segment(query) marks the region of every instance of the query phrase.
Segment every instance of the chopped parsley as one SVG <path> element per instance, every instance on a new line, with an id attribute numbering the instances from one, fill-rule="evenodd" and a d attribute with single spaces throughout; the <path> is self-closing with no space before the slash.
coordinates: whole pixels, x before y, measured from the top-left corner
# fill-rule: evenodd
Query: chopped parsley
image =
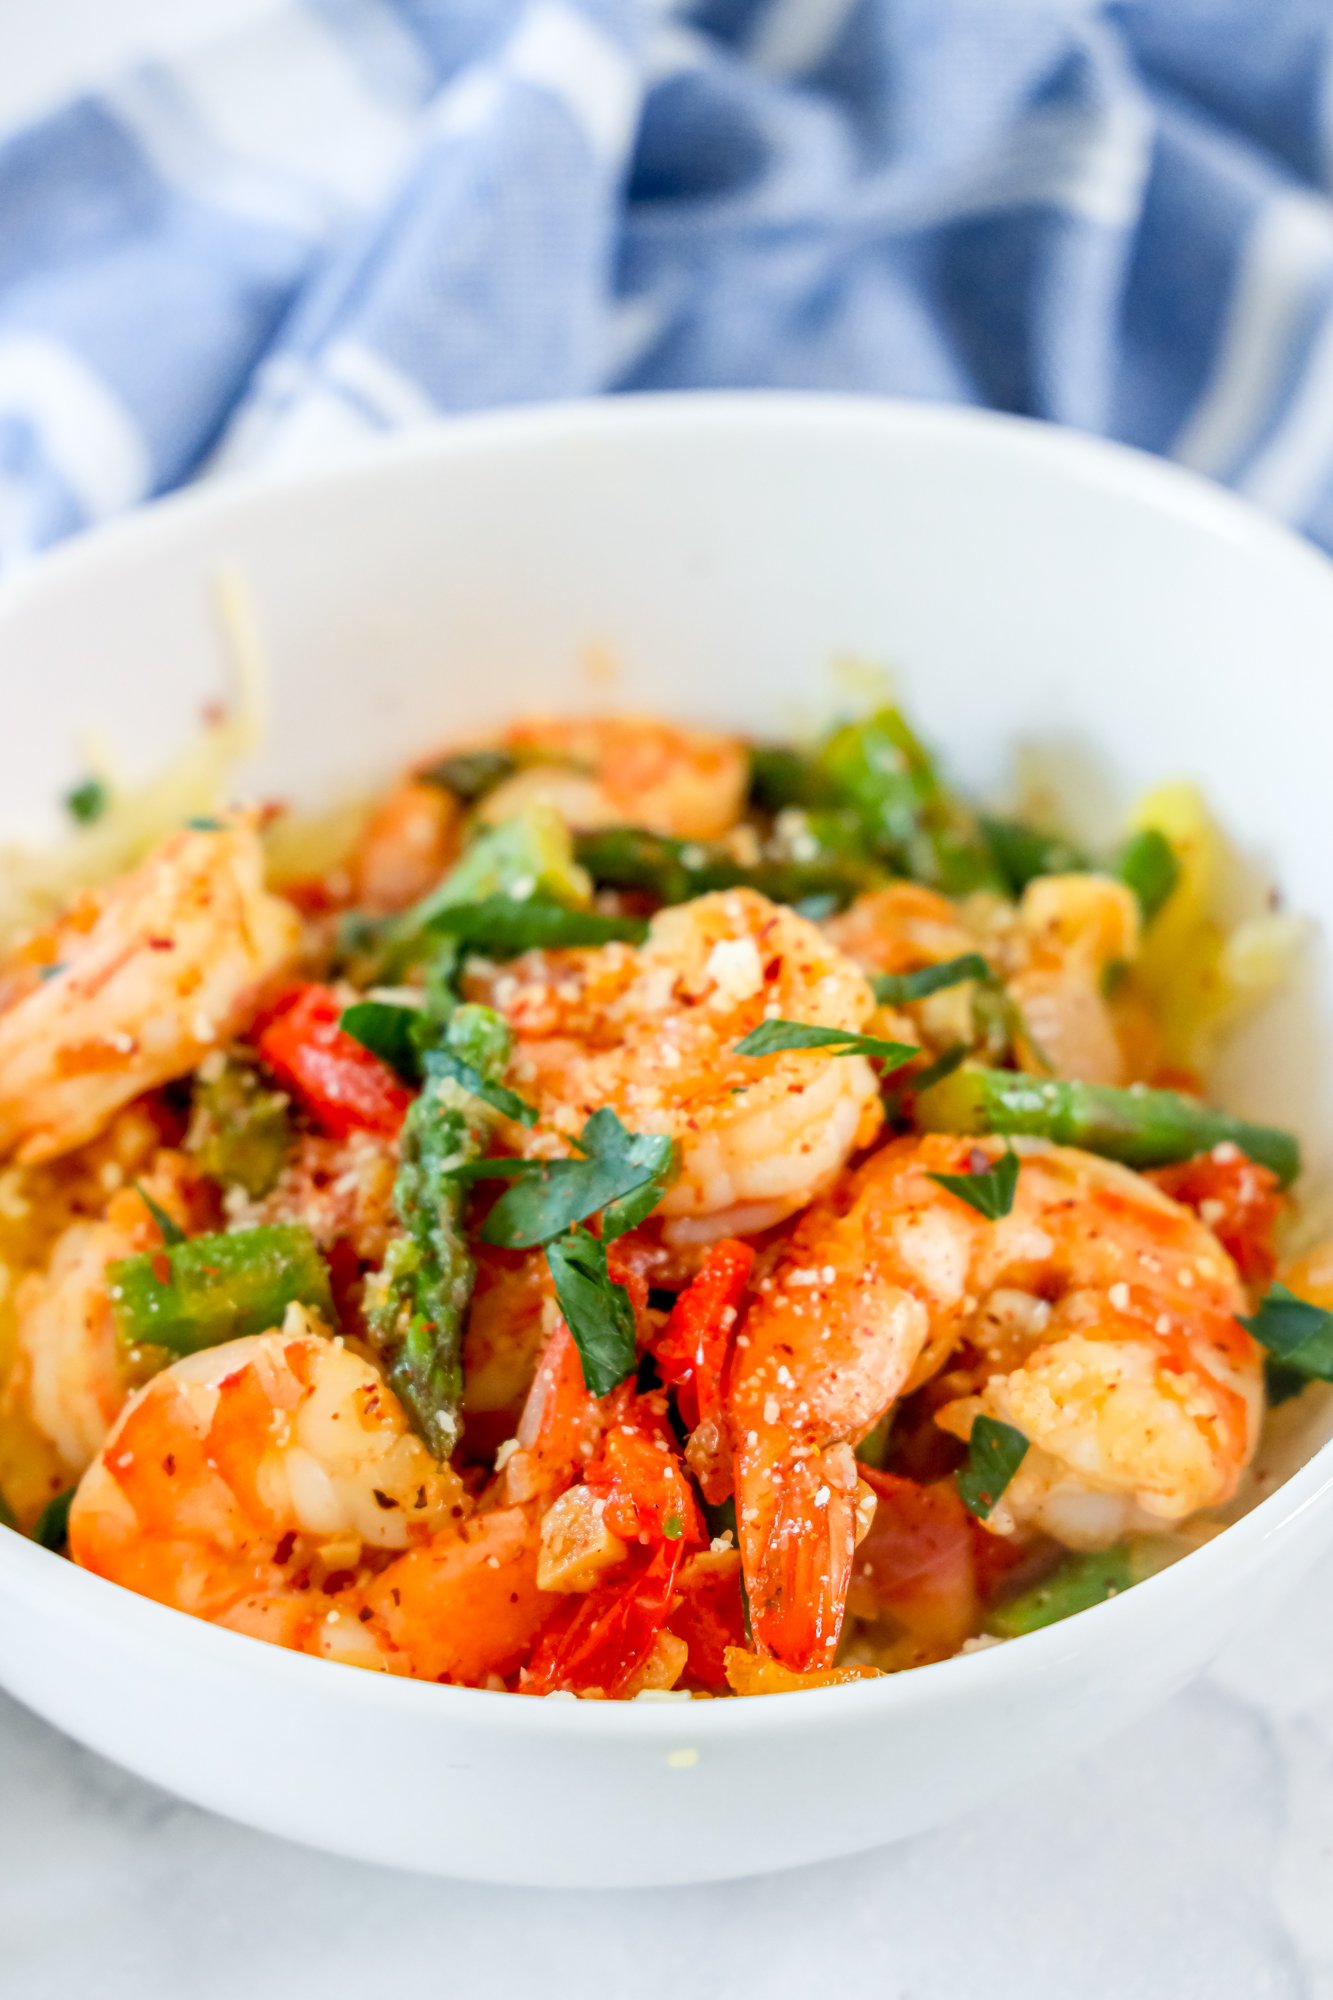
<path id="1" fill-rule="evenodd" d="M 593 1396 L 604 1396 L 629 1377 L 638 1365 L 634 1311 L 627 1290 L 610 1277 L 605 1243 L 581 1226 L 546 1245 L 546 1256 L 560 1309 L 578 1350 L 586 1387 Z"/>
<path id="2" fill-rule="evenodd" d="M 110 802 L 109 790 L 104 781 L 95 777 L 90 777 L 72 789 L 65 797 L 66 810 L 75 821 L 81 824 L 90 824 L 103 816 Z"/>
<path id="3" fill-rule="evenodd" d="M 1299 1298 L 1282 1284 L 1274 1282 L 1254 1315 L 1241 1318 L 1241 1322 L 1284 1373 L 1290 1372 L 1308 1379 L 1333 1380 L 1333 1313 Z"/>
<path id="4" fill-rule="evenodd" d="M 932 1173 L 928 1177 L 965 1202 L 988 1220 L 996 1221 L 1008 1215 L 1012 1209 L 1018 1181 L 1020 1161 L 1011 1146 L 992 1164 L 961 1175 Z M 977 1158 L 984 1159 L 988 1157 L 978 1151 Z"/>
<path id="5" fill-rule="evenodd" d="M 956 1474 L 957 1489 L 966 1507 L 978 1519 L 987 1520 L 1016 1473 L 1029 1448 L 1029 1441 L 1018 1429 L 999 1420 L 981 1414 L 974 1421 L 969 1442 L 967 1462 Z"/>
<path id="6" fill-rule="evenodd" d="M 140 1181 L 136 1180 L 133 1186 L 161 1233 L 165 1244 L 171 1246 L 187 1242 L 187 1234 L 164 1208 L 154 1200 Z"/>
<path id="7" fill-rule="evenodd" d="M 735 1045 L 735 1053 L 751 1057 L 760 1057 L 794 1050 L 818 1050 L 835 1057 L 863 1055 L 883 1060 L 890 1068 L 899 1068 L 920 1052 L 916 1047 L 854 1032 L 781 1019 L 764 1021 Z"/>
<path id="8" fill-rule="evenodd" d="M 636 1226 L 655 1208 L 676 1168 L 676 1146 L 667 1136 L 628 1132 L 611 1107 L 602 1107 L 587 1121 L 576 1143 L 582 1157 L 523 1163 L 487 1162 L 478 1164 L 517 1181 L 498 1201 L 481 1229 L 482 1240 L 499 1247 L 518 1249 L 548 1244 L 598 1211 L 603 1211 L 603 1236 L 608 1241 Z"/>
<path id="9" fill-rule="evenodd" d="M 986 959 L 975 951 L 905 974 L 882 974 L 871 977 L 871 985 L 879 1004 L 900 1005 L 920 1000 L 934 993 L 971 980 L 991 980 L 994 975 Z"/>

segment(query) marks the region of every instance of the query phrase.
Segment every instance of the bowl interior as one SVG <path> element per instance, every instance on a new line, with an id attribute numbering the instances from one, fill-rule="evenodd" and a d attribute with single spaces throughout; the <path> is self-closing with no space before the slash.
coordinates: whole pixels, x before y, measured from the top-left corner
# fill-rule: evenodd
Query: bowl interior
<path id="1" fill-rule="evenodd" d="M 53 826 L 52 804 L 80 772 L 79 737 L 97 728 L 134 770 L 171 755 L 227 681 L 212 590 L 220 565 L 237 564 L 256 603 L 273 685 L 272 728 L 251 776 L 258 794 L 325 800 L 439 739 L 529 706 L 643 705 L 764 734 L 825 715 L 838 698 L 833 662 L 850 657 L 889 669 L 911 711 L 961 782 L 988 791 L 1003 783 L 1019 743 L 1061 748 L 1070 792 L 1094 821 L 1101 801 L 1180 774 L 1198 778 L 1241 847 L 1327 935 L 1332 919 L 1325 746 L 1333 716 L 1333 572 L 1321 556 L 1201 482 L 1143 458 L 1042 427 L 967 413 L 830 399 L 711 397 L 571 408 L 482 420 L 385 448 L 351 470 L 272 486 L 212 491 L 60 554 L 7 594 L 1 767 L 4 831 Z M 1221 1084 L 1234 1107 L 1298 1126 L 1318 1162 L 1333 1130 L 1320 945 L 1289 992 L 1230 1053 Z"/>

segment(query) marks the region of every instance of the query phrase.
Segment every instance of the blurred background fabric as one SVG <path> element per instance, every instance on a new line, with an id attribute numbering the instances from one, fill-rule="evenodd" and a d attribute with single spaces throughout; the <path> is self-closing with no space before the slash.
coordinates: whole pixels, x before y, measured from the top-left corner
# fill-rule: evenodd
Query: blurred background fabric
<path id="1" fill-rule="evenodd" d="M 642 0 L 290 0 L 218 39 L 123 75 L 0 143 L 0 561 L 22 555 L 210 469 L 317 462 L 366 434 L 482 407 L 613 391 L 759 386 L 855 390 L 986 404 L 1116 436 L 1213 474 L 1333 547 L 1333 4 L 1328 0 Z"/>

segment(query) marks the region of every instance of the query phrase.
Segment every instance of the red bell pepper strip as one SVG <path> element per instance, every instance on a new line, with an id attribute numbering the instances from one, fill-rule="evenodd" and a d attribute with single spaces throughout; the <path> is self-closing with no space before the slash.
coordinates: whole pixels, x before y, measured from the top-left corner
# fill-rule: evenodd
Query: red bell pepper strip
<path id="1" fill-rule="evenodd" d="M 558 1690 L 584 1694 L 597 1689 L 611 1699 L 620 1694 L 647 1660 L 672 1611 L 683 1544 L 678 1540 L 663 1542 L 651 1549 L 635 1550 L 613 1578 L 557 1610 L 537 1642 L 523 1686 L 525 1692 L 540 1696 Z"/>
<path id="2" fill-rule="evenodd" d="M 339 1139 L 355 1131 L 366 1131 L 396 1137 L 413 1098 L 392 1070 L 337 1025 L 343 1008 L 335 992 L 326 986 L 308 985 L 296 990 L 269 1016 L 257 1035 L 257 1046 L 263 1062 L 325 1133 Z"/>
<path id="3" fill-rule="evenodd" d="M 725 1239 L 712 1246 L 694 1280 L 678 1295 L 666 1324 L 652 1350 L 662 1381 L 675 1390 L 681 1419 L 692 1432 L 704 1418 L 720 1416 L 723 1371 L 754 1261 L 754 1249 L 739 1240 Z"/>
<path id="4" fill-rule="evenodd" d="M 669 1440 L 665 1425 L 657 1426 L 649 1397 L 640 1397 L 630 1420 L 608 1429 L 597 1458 L 586 1467 L 585 1484 L 603 1499 L 603 1519 L 612 1532 L 624 1541 L 700 1543 L 706 1539 L 702 1518 L 686 1475 Z"/>
<path id="5" fill-rule="evenodd" d="M 927 1484 L 862 1466 L 859 1474 L 876 1495 L 875 1514 L 857 1551 L 849 1604 L 860 1616 L 889 1619 L 911 1639 L 921 1658 L 947 1657 L 975 1630 L 978 1614 L 977 1542 L 998 1540 L 976 1529 L 951 1479 Z"/>
<path id="6" fill-rule="evenodd" d="M 670 1616 L 668 1629 L 687 1645 L 686 1677 L 710 1688 L 726 1684 L 726 1650 L 748 1645 L 741 1587 L 741 1559 L 738 1551 L 702 1551 L 686 1560 L 681 1570 L 678 1587 L 681 1601 Z"/>

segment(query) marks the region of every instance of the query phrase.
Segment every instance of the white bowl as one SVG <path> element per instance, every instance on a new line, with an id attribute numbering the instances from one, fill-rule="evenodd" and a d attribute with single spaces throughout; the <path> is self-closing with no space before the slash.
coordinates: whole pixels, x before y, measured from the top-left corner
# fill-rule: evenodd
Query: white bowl
<path id="1" fill-rule="evenodd" d="M 1018 738 L 1078 739 L 1132 786 L 1181 770 L 1201 777 L 1235 833 L 1270 862 L 1294 904 L 1333 929 L 1327 762 L 1333 722 L 1333 569 L 1308 547 L 1192 477 L 1124 451 L 1034 425 L 955 411 L 833 399 L 717 397 L 574 406 L 469 421 L 384 446 L 353 468 L 279 483 L 222 486 L 167 504 L 53 555 L 0 596 L 0 792 L 9 829 L 38 819 L 78 774 L 75 733 L 96 723 L 145 764 L 179 746 L 222 681 L 209 578 L 223 559 L 240 563 L 257 602 L 276 680 L 272 736 L 256 774 L 257 790 L 327 796 L 445 734 L 537 703 L 587 706 L 608 699 L 600 668 L 615 656 L 614 699 L 764 732 L 825 705 L 832 654 L 893 662 L 912 712 L 965 782 L 994 783 Z M 554 1885 L 664 1884 L 750 1873 L 860 1850 L 943 1819 L 1122 1726 L 1194 1674 L 1239 1619 L 1252 1622 L 1333 1541 L 1333 1457 L 1327 1449 L 1217 1542 L 1114 1602 L 1015 1643 L 871 1684 L 743 1702 L 612 1705 L 538 1701 L 391 1679 L 286 1653 L 160 1608 L 0 1533 L 0 1680 L 19 1699 L 88 1745 L 184 1797 L 269 1830 L 350 1855 L 481 1880 Z M 1330 1008 L 1297 993 L 1241 1058 L 1236 1105 L 1293 1124 L 1322 1152 L 1333 1122 L 1311 1049 Z"/>

